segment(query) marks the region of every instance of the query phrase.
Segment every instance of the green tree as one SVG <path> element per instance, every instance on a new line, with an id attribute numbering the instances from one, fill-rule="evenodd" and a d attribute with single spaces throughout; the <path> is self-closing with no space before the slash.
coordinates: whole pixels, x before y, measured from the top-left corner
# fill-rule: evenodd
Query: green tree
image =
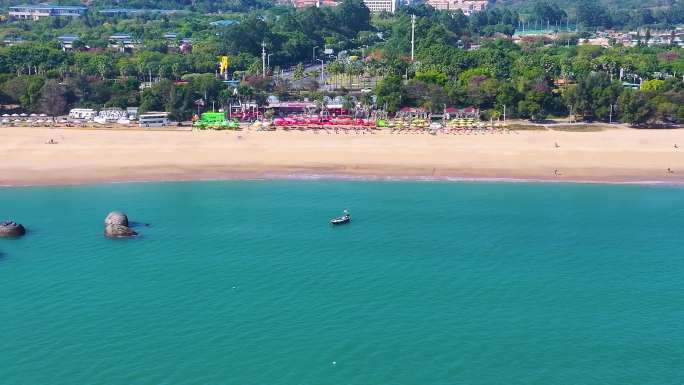
<path id="1" fill-rule="evenodd" d="M 401 78 L 395 75 L 388 75 L 381 80 L 376 86 L 375 91 L 378 106 L 384 108 L 386 105 L 387 112 L 392 114 L 397 112 L 402 105 L 402 101 L 406 96 L 406 89 Z"/>
<path id="2" fill-rule="evenodd" d="M 41 87 L 39 103 L 42 111 L 50 116 L 54 119 L 55 117 L 60 115 L 64 112 L 66 107 L 65 88 L 55 80 L 49 79 Z"/>
<path id="3" fill-rule="evenodd" d="M 648 92 L 625 90 L 621 95 L 619 99 L 620 119 L 634 126 L 640 126 L 651 121 L 655 118 L 656 109 L 653 103 L 652 94 Z"/>
<path id="4" fill-rule="evenodd" d="M 298 63 L 295 67 L 293 72 L 293 76 L 294 80 L 299 80 L 303 78 L 304 76 L 304 66 L 302 63 Z"/>

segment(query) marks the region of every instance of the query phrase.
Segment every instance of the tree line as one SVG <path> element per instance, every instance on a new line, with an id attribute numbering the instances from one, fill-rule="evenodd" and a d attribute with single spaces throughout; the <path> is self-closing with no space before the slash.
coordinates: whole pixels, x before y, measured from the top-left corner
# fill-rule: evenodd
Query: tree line
<path id="1" fill-rule="evenodd" d="M 11 22 L 0 27 L 3 36 L 25 36 L 29 42 L 0 48 L 0 101 L 8 111 L 12 108 L 30 112 L 44 112 L 71 107 L 116 107 L 139 106 L 144 110 L 166 110 L 176 119 L 188 119 L 196 108 L 195 102 L 201 99 L 208 105 L 213 100 L 217 107 L 230 102 L 253 100 L 263 103 L 271 93 L 283 99 L 306 96 L 319 101 L 324 95 L 314 77 L 294 87 L 293 81 L 305 77 L 303 63 L 311 61 L 314 51 L 319 58 L 325 46 L 357 56 L 364 52 L 366 60 L 332 61 L 326 66 L 329 73 L 352 76 L 382 79 L 375 90 L 376 108 L 386 108 L 390 113 L 405 105 L 420 106 L 437 112 L 447 105 L 476 105 L 487 117 L 502 114 L 504 104 L 508 116 L 535 119 L 572 114 L 585 119 L 620 119 L 637 125 L 655 121 L 679 122 L 683 120 L 681 78 L 684 73 L 684 52 L 678 47 L 611 47 L 577 46 L 578 35 L 568 34 L 553 41 L 531 40 L 515 45 L 510 39 L 522 17 L 518 10 L 496 7 L 469 17 L 456 13 L 438 11 L 423 5 L 401 10 L 396 14 L 371 17 L 361 0 L 348 0 L 337 7 L 296 9 L 288 7 L 272 7 L 265 11 L 223 15 L 144 15 L 133 17 L 59 19 Z M 128 53 L 109 47 L 108 35 L 126 31 L 141 41 L 141 46 Z M 231 56 L 231 77 L 241 84 L 235 90 L 216 76 L 218 55 Z M 72 50 L 63 50 L 54 37 L 66 33 L 75 33 L 83 38 Z M 415 61 L 410 61 L 411 14 L 417 14 Z M 534 4 L 537 13 L 551 12 L 561 17 L 565 11 L 547 2 Z M 262 77 L 261 44 L 272 55 L 266 79 Z M 291 65 L 295 68 L 293 80 L 271 75 Z M 178 46 L 180 38 L 192 38 L 192 51 L 180 52 Z M 227 27 L 210 26 L 212 20 L 231 18 L 237 22 Z M 163 33 L 176 31 L 178 40 L 164 40 Z M 52 96 L 65 103 L 43 103 Z M 624 82 L 634 83 L 639 90 L 623 86 Z"/>

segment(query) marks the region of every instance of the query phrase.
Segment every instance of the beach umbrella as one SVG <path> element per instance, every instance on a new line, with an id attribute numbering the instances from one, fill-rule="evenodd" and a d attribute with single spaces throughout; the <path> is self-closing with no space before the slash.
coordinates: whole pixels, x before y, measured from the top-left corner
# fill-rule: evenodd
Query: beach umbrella
<path id="1" fill-rule="evenodd" d="M 4 113 L 6 114 L 2 114 L 2 117 L 8 117 L 11 115 Z"/>
<path id="2" fill-rule="evenodd" d="M 25 117 L 29 116 L 25 113 L 22 113 L 18 116 Z"/>
<path id="3" fill-rule="evenodd" d="M 47 117 L 47 115 L 43 113 L 42 113 L 38 116 L 43 117 Z"/>
<path id="4" fill-rule="evenodd" d="M 18 117 L 19 115 L 15 113 L 14 113 L 10 116 L 14 117 Z"/>

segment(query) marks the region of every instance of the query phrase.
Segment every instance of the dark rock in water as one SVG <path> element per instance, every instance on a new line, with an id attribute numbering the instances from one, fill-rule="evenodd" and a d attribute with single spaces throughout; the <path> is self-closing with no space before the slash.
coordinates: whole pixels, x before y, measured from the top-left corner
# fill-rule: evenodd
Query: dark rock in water
<path id="1" fill-rule="evenodd" d="M 112 238 L 116 238 L 131 237 L 138 235 L 136 232 L 129 227 L 120 225 L 107 225 L 104 232 L 106 237 Z"/>
<path id="2" fill-rule="evenodd" d="M 17 223 L 13 221 L 5 221 L 0 223 L 0 238 L 19 237 L 25 235 L 26 231 L 23 225 Z"/>
<path id="3" fill-rule="evenodd" d="M 106 216 L 104 223 L 105 226 L 104 233 L 105 236 L 111 238 L 119 238 L 130 237 L 138 235 L 135 231 L 130 228 L 127 216 L 123 213 L 119 212 L 111 212 Z"/>
<path id="4" fill-rule="evenodd" d="M 110 225 L 119 225 L 128 227 L 129 225 L 128 219 L 126 214 L 123 213 L 118 211 L 113 211 L 108 214 L 104 222 L 105 226 Z"/>

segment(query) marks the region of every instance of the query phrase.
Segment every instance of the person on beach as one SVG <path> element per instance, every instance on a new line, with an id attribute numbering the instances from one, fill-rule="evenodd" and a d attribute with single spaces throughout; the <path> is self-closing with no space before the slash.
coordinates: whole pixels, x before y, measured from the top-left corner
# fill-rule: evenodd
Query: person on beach
<path id="1" fill-rule="evenodd" d="M 670 168 L 668 166 L 667 171 L 668 174 L 672 174 L 675 172 Z"/>
<path id="2" fill-rule="evenodd" d="M 559 142 L 555 142 L 555 148 L 560 148 L 560 147 L 558 143 Z"/>
<path id="3" fill-rule="evenodd" d="M 555 169 L 554 171 L 554 175 L 557 176 L 559 175 L 559 173 L 558 169 Z"/>

